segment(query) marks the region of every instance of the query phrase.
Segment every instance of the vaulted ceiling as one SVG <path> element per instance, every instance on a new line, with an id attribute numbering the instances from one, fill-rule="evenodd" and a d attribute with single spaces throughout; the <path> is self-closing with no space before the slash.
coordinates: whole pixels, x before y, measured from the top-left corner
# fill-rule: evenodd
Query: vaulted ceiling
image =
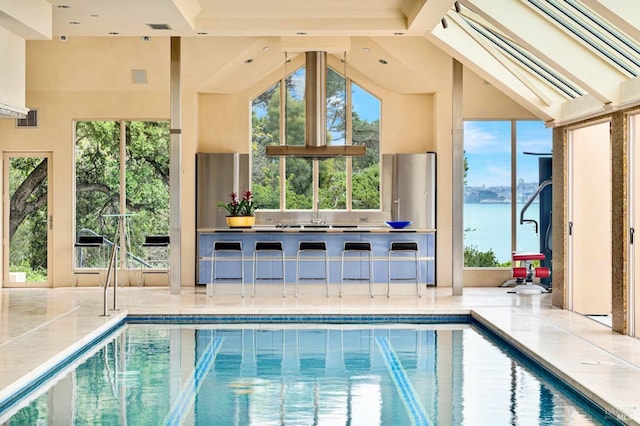
<path id="1" fill-rule="evenodd" d="M 442 55 L 452 56 L 541 119 L 558 124 L 617 109 L 640 104 L 640 8 L 632 1 L 606 0 L 300 0 L 38 0 L 49 7 L 52 18 L 51 34 L 25 34 L 25 38 L 77 37 L 176 36 L 199 38 L 212 42 L 218 59 L 206 58 L 202 61 L 221 61 L 203 86 L 203 90 L 221 91 L 225 88 L 246 86 L 282 65 L 282 51 L 321 49 L 336 53 L 347 50 L 349 66 L 382 87 L 402 93 L 428 93 L 437 90 L 438 82 L 429 71 Z M 251 70 L 242 67 L 250 58 L 255 68 Z"/>

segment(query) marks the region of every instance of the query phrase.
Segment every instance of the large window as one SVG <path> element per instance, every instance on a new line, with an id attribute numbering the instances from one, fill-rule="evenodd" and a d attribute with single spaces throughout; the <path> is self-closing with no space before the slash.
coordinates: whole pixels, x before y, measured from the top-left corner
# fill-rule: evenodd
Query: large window
<path id="1" fill-rule="evenodd" d="M 301 67 L 254 99 L 252 105 L 252 187 L 254 198 L 260 209 L 287 210 L 308 210 L 317 207 L 328 210 L 347 210 L 380 209 L 380 124 L 381 104 L 379 99 L 329 67 L 327 75 L 327 144 L 343 144 L 365 145 L 368 153 L 363 157 L 314 160 L 302 158 L 287 158 L 269 157 L 265 155 L 266 146 L 272 144 L 305 145 L 305 109 L 304 100 L 305 68 Z M 351 114 L 345 114 L 350 104 Z"/>
<path id="2" fill-rule="evenodd" d="M 103 235 L 112 241 L 116 230 L 117 221 L 108 215 L 127 213 L 134 214 L 129 219 L 128 227 L 130 247 L 126 250 L 128 260 L 142 261 L 141 245 L 146 235 L 167 235 L 169 230 L 169 123 L 164 121 L 78 121 L 76 125 L 75 161 L 76 181 L 76 235 Z M 83 258 L 83 266 L 98 266 L 104 258 Z"/>
<path id="3" fill-rule="evenodd" d="M 545 179 L 544 173 L 550 170 L 544 166 L 540 169 L 540 162 L 550 161 L 552 142 L 551 129 L 546 129 L 541 121 L 465 121 L 464 127 L 465 171 L 464 206 L 464 241 L 465 267 L 485 267 L 510 266 L 512 250 L 534 252 L 542 251 L 540 244 L 547 230 L 540 226 L 549 222 L 550 216 L 540 220 L 541 202 L 536 192 Z M 516 239 L 512 238 L 512 223 L 516 223 Z M 521 215 L 526 221 L 520 224 Z M 528 208 L 521 214 L 528 203 Z"/>

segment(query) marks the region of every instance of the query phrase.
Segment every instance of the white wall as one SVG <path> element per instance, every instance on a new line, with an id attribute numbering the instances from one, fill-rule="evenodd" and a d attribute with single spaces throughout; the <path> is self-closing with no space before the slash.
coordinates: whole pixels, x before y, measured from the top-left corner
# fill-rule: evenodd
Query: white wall
<path id="1" fill-rule="evenodd" d="M 25 40 L 0 26 L 0 58 L 2 58 L 2 76 L 0 79 L 0 104 L 22 107 L 25 108 L 25 60 L 26 44 Z"/>

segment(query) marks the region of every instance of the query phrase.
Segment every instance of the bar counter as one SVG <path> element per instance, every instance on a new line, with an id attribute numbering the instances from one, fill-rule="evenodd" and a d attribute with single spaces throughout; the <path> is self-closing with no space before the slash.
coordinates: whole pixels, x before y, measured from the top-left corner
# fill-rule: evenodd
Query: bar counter
<path id="1" fill-rule="evenodd" d="M 349 225 L 301 225 L 269 226 L 257 225 L 250 228 L 201 228 L 197 230 L 198 273 L 197 280 L 198 284 L 211 283 L 213 260 L 213 246 L 216 241 L 236 241 L 242 243 L 242 253 L 244 257 L 244 283 L 253 283 L 253 256 L 255 243 L 259 241 L 282 241 L 284 250 L 285 262 L 285 283 L 295 283 L 298 246 L 301 241 L 326 241 L 329 264 L 329 283 L 339 283 L 342 278 L 342 250 L 346 241 L 370 242 L 372 247 L 373 283 L 389 283 L 389 271 L 391 267 L 391 276 L 400 280 L 392 280 L 393 285 L 411 285 L 415 286 L 415 282 L 405 278 L 413 269 L 414 256 L 394 256 L 390 264 L 388 256 L 391 242 L 416 242 L 418 246 L 418 258 L 421 285 L 435 285 L 435 229 L 417 229 L 413 228 L 393 229 L 386 226 L 368 225 L 357 226 Z M 364 262 L 351 259 L 344 264 L 349 276 L 366 276 L 367 268 L 363 266 Z M 272 272 L 277 276 L 280 272 L 280 259 L 275 255 L 272 262 L 265 262 L 261 256 L 259 264 L 263 269 L 265 263 L 271 264 Z M 321 267 L 322 262 L 305 262 L 305 270 Z M 222 267 L 237 268 L 237 263 L 229 259 Z M 259 276 L 269 275 L 270 270 L 259 272 Z M 311 271 L 312 277 L 315 272 Z"/>

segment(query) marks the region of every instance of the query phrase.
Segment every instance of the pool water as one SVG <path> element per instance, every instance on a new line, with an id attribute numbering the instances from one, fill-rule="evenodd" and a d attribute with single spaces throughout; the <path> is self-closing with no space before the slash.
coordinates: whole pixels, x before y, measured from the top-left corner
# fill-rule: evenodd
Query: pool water
<path id="1" fill-rule="evenodd" d="M 514 357 L 469 325 L 295 325 L 268 324 L 249 326 L 227 325 L 216 326 L 125 326 L 85 357 L 73 370 L 53 378 L 51 387 L 29 397 L 0 417 L 0 423 L 16 425 L 296 425 L 553 425 L 615 424 L 614 420 L 585 401 L 520 357 Z"/>

